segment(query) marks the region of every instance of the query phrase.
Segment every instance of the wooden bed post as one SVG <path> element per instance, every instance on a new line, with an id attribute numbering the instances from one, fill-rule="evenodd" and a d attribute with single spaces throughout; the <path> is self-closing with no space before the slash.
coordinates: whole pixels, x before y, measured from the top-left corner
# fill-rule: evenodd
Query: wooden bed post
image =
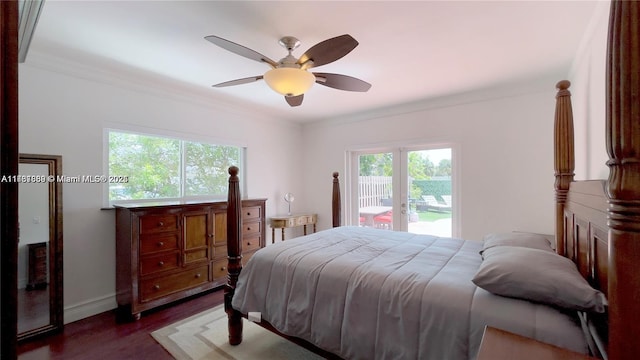
<path id="1" fill-rule="evenodd" d="M 338 179 L 339 173 L 334 171 L 333 176 L 332 201 L 332 215 L 333 227 L 337 227 L 341 226 L 341 198 L 340 194 L 339 181 Z"/>
<path id="2" fill-rule="evenodd" d="M 240 312 L 232 308 L 231 302 L 234 294 L 238 278 L 242 268 L 242 247 L 240 239 L 242 232 L 241 195 L 239 186 L 238 167 L 232 166 L 228 170 L 230 175 L 229 180 L 227 211 L 227 235 L 228 269 L 228 281 L 224 291 L 224 299 L 225 311 L 228 316 L 229 343 L 236 346 L 242 342 L 242 333 L 243 329 L 242 316 Z"/>
<path id="3" fill-rule="evenodd" d="M 556 227 L 555 231 L 556 247 L 557 253 L 566 257 L 566 242 L 564 228 L 564 211 L 570 184 L 574 179 L 575 162 L 574 157 L 574 136 L 573 117 L 571 104 L 570 82 L 566 80 L 562 80 L 555 85 L 558 90 L 556 97 L 556 102 L 554 132 L 555 139 L 554 144 L 555 189 L 556 207 Z"/>
<path id="4" fill-rule="evenodd" d="M 616 360 L 637 359 L 640 349 L 640 342 L 637 338 L 640 333 L 640 242 L 640 1 L 612 1 L 610 14 L 607 67 L 607 86 L 606 148 L 610 159 L 607 163 L 610 169 L 606 190 L 609 201 L 608 213 L 609 261 L 609 359 Z"/>

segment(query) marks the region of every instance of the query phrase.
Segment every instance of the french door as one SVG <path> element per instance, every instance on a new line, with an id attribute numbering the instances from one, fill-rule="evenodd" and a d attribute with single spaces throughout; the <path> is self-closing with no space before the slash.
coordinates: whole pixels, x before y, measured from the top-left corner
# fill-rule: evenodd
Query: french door
<path id="1" fill-rule="evenodd" d="M 352 225 L 448 237 L 456 236 L 457 232 L 454 220 L 456 212 L 455 202 L 454 151 L 452 146 L 434 146 L 400 147 L 352 151 L 350 157 L 349 206 L 350 221 Z"/>

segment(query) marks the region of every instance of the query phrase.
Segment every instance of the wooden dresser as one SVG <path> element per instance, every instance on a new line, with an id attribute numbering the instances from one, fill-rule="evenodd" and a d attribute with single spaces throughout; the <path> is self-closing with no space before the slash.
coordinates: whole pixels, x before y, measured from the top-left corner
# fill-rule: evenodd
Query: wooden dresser
<path id="1" fill-rule="evenodd" d="M 28 252 L 28 279 L 29 281 L 26 287 L 26 290 L 43 289 L 47 286 L 48 269 L 47 264 L 47 242 L 42 242 L 38 243 L 27 244 Z"/>
<path id="2" fill-rule="evenodd" d="M 139 320 L 140 312 L 217 287 L 224 285 L 227 279 L 227 232 L 226 228 L 227 208 L 226 202 L 213 202 L 182 204 L 126 205 L 116 206 L 116 295 L 120 315 L 128 315 Z M 247 261 L 256 250 L 265 246 L 265 199 L 251 199 L 242 201 L 243 219 L 243 264 Z"/>

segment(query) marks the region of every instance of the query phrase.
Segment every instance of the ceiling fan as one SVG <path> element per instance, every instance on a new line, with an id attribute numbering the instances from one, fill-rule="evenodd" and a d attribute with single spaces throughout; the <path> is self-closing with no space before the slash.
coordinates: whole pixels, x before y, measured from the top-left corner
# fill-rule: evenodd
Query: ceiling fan
<path id="1" fill-rule="evenodd" d="M 213 85 L 215 87 L 224 87 L 238 85 L 263 80 L 275 91 L 284 96 L 287 103 L 292 107 L 301 105 L 306 91 L 315 83 L 341 90 L 360 92 L 367 92 L 372 85 L 364 81 L 350 76 L 332 73 L 312 72 L 306 70 L 333 62 L 341 58 L 353 50 L 359 44 L 351 35 L 345 34 L 321 42 L 313 46 L 297 59 L 291 54 L 301 43 L 296 37 L 286 36 L 279 40 L 279 44 L 285 48 L 289 54 L 277 62 L 253 50 L 225 39 L 212 35 L 204 37 L 208 41 L 229 51 L 253 60 L 266 63 L 272 68 L 264 74 L 225 82 Z"/>

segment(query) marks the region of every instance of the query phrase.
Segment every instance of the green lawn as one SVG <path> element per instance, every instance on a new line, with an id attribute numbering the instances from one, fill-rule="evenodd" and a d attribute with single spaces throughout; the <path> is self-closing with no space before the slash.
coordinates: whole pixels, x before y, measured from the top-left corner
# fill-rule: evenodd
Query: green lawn
<path id="1" fill-rule="evenodd" d="M 436 220 L 448 218 L 451 218 L 451 212 L 441 212 L 428 211 L 424 212 L 418 212 L 419 217 L 419 221 L 431 222 Z"/>

